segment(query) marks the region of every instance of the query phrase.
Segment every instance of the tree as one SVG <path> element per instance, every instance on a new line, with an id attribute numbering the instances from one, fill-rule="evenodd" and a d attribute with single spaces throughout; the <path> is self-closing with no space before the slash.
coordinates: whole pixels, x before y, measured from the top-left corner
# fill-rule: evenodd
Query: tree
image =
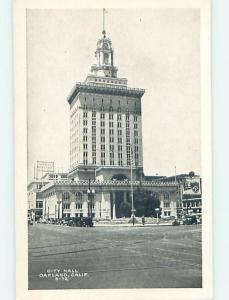
<path id="1" fill-rule="evenodd" d="M 194 171 L 190 171 L 189 173 L 189 177 L 191 177 L 191 178 L 195 176 L 195 175 Z"/>

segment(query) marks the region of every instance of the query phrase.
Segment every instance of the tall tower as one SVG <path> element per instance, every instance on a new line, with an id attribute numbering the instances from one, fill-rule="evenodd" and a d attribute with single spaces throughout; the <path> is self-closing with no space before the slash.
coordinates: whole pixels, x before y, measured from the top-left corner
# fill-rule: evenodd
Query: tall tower
<path id="1" fill-rule="evenodd" d="M 103 27 L 102 36 L 98 41 L 95 53 L 96 63 L 92 65 L 91 72 L 83 82 L 76 83 L 67 99 L 70 106 L 70 170 L 69 177 L 78 180 L 86 180 L 90 179 L 103 180 L 119 179 L 117 180 L 130 179 L 130 169 L 133 168 L 133 179 L 139 180 L 143 171 L 142 130 L 141 103 L 141 98 L 145 92 L 143 89 L 127 87 L 127 78 L 118 78 L 117 73 L 118 69 L 114 65 L 114 52 L 110 38 L 107 37 L 105 29 Z"/>

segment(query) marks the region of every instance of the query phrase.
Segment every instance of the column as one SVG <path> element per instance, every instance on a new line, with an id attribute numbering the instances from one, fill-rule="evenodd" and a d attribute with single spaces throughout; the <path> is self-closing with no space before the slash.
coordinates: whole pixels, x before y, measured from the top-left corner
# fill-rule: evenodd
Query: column
<path id="1" fill-rule="evenodd" d="M 127 203 L 127 192 L 123 192 L 123 199 L 124 203 Z"/>
<path id="2" fill-rule="evenodd" d="M 161 210 L 161 216 L 164 217 L 164 194 L 163 193 L 159 193 L 160 206 Z"/>
<path id="3" fill-rule="evenodd" d="M 83 204 L 82 202 L 83 217 L 87 217 L 88 215 L 88 197 L 87 192 L 84 192 L 82 196 Z"/>
<path id="4" fill-rule="evenodd" d="M 70 194 L 70 217 L 75 217 L 75 194 L 73 192 L 69 192 Z"/>
<path id="5" fill-rule="evenodd" d="M 43 202 L 42 214 L 42 218 L 44 221 L 45 217 L 45 208 L 46 204 L 46 200 L 44 197 Z"/>
<path id="6" fill-rule="evenodd" d="M 116 219 L 116 205 L 115 200 L 116 202 L 115 196 L 115 192 L 112 193 L 113 205 L 113 219 Z"/>
<path id="7" fill-rule="evenodd" d="M 61 192 L 57 192 L 57 218 L 61 219 L 63 214 L 62 211 L 63 211 L 62 207 L 63 209 L 62 200 L 62 194 Z"/>

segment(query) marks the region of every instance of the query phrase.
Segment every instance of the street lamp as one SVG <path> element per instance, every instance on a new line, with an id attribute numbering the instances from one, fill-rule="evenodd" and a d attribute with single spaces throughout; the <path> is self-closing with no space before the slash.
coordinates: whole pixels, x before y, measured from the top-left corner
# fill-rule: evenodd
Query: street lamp
<path id="1" fill-rule="evenodd" d="M 159 213 L 160 209 L 161 208 L 155 208 L 155 209 L 157 216 L 157 225 L 159 220 L 158 219 L 158 217 Z"/>
<path id="2" fill-rule="evenodd" d="M 91 219 L 93 219 L 92 210 L 93 203 L 95 191 L 93 188 L 91 191 L 90 184 L 90 178 L 89 181 L 89 188 L 87 192 L 88 194 L 88 218 L 90 215 Z"/>
<path id="3" fill-rule="evenodd" d="M 60 208 L 61 200 L 59 200 L 57 201 L 58 207 L 58 224 L 60 221 Z"/>
<path id="4" fill-rule="evenodd" d="M 130 165 L 131 169 L 130 167 L 131 173 L 130 175 L 131 179 L 130 177 L 131 183 L 131 217 L 133 225 L 134 227 L 135 217 L 135 212 L 136 210 L 134 209 L 134 205 L 133 201 L 134 203 L 133 187 L 133 153 L 132 146 L 130 146 L 131 155 L 130 160 L 131 165 L 130 163 Z"/>

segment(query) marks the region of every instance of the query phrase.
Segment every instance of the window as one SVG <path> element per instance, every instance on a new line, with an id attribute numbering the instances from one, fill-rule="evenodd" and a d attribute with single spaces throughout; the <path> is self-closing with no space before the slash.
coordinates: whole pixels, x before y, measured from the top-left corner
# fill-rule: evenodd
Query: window
<path id="1" fill-rule="evenodd" d="M 122 138 L 120 136 L 118 139 L 118 143 L 122 143 Z"/>
<path id="2" fill-rule="evenodd" d="M 110 137 L 109 141 L 110 139 L 110 143 L 113 143 L 114 141 L 114 137 Z"/>
<path id="3" fill-rule="evenodd" d="M 105 122 L 103 121 L 101 121 L 101 125 L 100 123 L 101 127 L 103 127 L 105 126 Z"/>
<path id="4" fill-rule="evenodd" d="M 169 200 L 169 195 L 170 194 L 166 193 L 164 195 L 164 200 Z"/>
<path id="5" fill-rule="evenodd" d="M 76 204 L 76 209 L 82 209 L 82 203 L 78 202 Z"/>
<path id="6" fill-rule="evenodd" d="M 75 195 L 75 201 L 78 202 L 76 201 L 81 202 L 82 200 L 82 193 L 80 192 L 76 192 Z"/>
<path id="7" fill-rule="evenodd" d="M 118 135 L 122 135 L 122 130 L 119 129 L 118 131 Z"/>
<path id="8" fill-rule="evenodd" d="M 122 120 L 122 115 L 120 114 L 117 115 L 117 120 Z"/>
<path id="9" fill-rule="evenodd" d="M 109 123 L 109 127 L 113 127 L 113 122 L 110 121 Z"/>
<path id="10" fill-rule="evenodd" d="M 105 151 L 105 144 L 101 144 L 101 150 L 104 151 Z"/>
<path id="11" fill-rule="evenodd" d="M 137 129 L 138 128 L 138 124 L 136 123 L 134 123 L 134 129 Z"/>
<path id="12" fill-rule="evenodd" d="M 118 151 L 122 151 L 122 145 L 118 145 Z"/>
<path id="13" fill-rule="evenodd" d="M 101 136 L 101 143 L 105 143 L 105 136 Z"/>
<path id="14" fill-rule="evenodd" d="M 164 207 L 169 208 L 170 207 L 170 203 L 168 202 L 164 202 Z"/>
<path id="15" fill-rule="evenodd" d="M 87 149 L 87 144 L 83 144 L 83 149 Z"/>
<path id="16" fill-rule="evenodd" d="M 134 118 L 134 122 L 137 122 L 138 118 L 135 114 Z"/>
<path id="17" fill-rule="evenodd" d="M 62 195 L 62 200 L 65 201 L 70 201 L 70 194 L 68 192 L 64 192 Z"/>
<path id="18" fill-rule="evenodd" d="M 111 112 L 109 115 L 109 119 L 112 120 L 113 120 L 113 114 Z"/>
<path id="19" fill-rule="evenodd" d="M 92 164 L 96 164 L 96 157 L 93 157 L 92 160 Z"/>
<path id="20" fill-rule="evenodd" d="M 83 133 L 87 133 L 87 128 L 84 127 L 83 129 Z"/>
<path id="21" fill-rule="evenodd" d="M 95 119 L 96 117 L 96 112 L 92 112 L 92 118 Z"/>
<path id="22" fill-rule="evenodd" d="M 137 153 L 135 153 L 135 160 L 138 160 L 139 158 L 139 154 Z"/>
<path id="23" fill-rule="evenodd" d="M 105 129 L 101 129 L 101 135 L 104 134 L 105 134 Z"/>
<path id="24" fill-rule="evenodd" d="M 64 203 L 63 205 L 63 209 L 70 209 L 70 203 Z"/>
<path id="25" fill-rule="evenodd" d="M 83 139 L 84 142 L 87 141 L 87 135 L 86 137 L 84 134 Z"/>
<path id="26" fill-rule="evenodd" d="M 87 112 L 84 112 L 83 115 L 84 118 L 87 118 Z"/>
<path id="27" fill-rule="evenodd" d="M 110 145 L 110 151 L 112 151 L 113 153 L 114 149 L 114 145 Z"/>
<path id="28" fill-rule="evenodd" d="M 113 135 L 114 134 L 114 130 L 112 129 L 110 129 L 109 132 L 110 135 Z"/>
<path id="29" fill-rule="evenodd" d="M 117 124 L 118 128 L 121 128 L 122 126 L 121 122 L 118 122 Z"/>
<path id="30" fill-rule="evenodd" d="M 37 201 L 36 204 L 36 208 L 43 208 L 43 202 L 41 201 Z"/>
<path id="31" fill-rule="evenodd" d="M 96 151 L 96 144 L 92 144 L 92 151 Z"/>

